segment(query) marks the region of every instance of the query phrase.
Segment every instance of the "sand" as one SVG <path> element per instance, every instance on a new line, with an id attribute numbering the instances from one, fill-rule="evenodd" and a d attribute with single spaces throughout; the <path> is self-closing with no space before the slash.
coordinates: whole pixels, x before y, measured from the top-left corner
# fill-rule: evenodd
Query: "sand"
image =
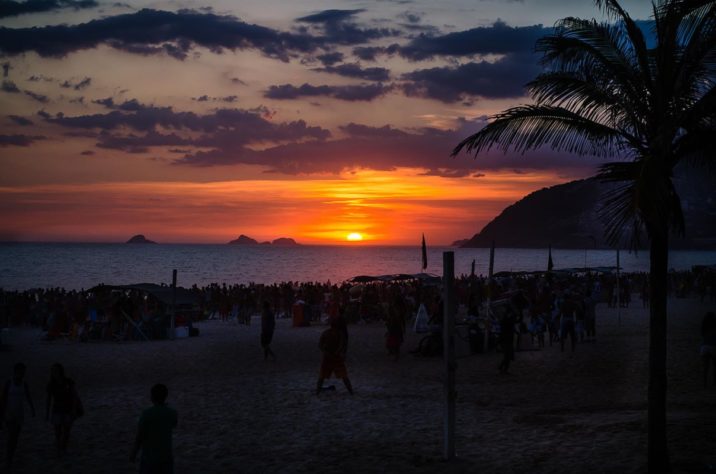
<path id="1" fill-rule="evenodd" d="M 646 459 L 647 313 L 640 305 L 622 311 L 622 326 L 617 325 L 616 309 L 598 306 L 598 342 L 578 345 L 575 353 L 561 353 L 558 346 L 518 353 L 510 376 L 498 376 L 499 353 L 461 357 L 457 372 L 457 461 L 442 462 L 443 366 L 441 358 L 421 358 L 406 352 L 416 347 L 421 335 L 408 334 L 400 361 L 392 361 L 385 352 L 382 325 L 350 325 L 349 372 L 357 394 L 350 396 L 339 381 L 335 391 L 313 394 L 320 357 L 316 342 L 323 327 L 291 328 L 288 320 L 279 320 L 273 346 L 279 360 L 264 363 L 259 345 L 258 321 L 249 327 L 221 321 L 200 322 L 201 337 L 169 341 L 113 343 L 42 342 L 36 329 L 14 329 L 12 349 L 0 352 L 0 374 L 10 375 L 13 362 L 25 361 L 39 416 L 25 423 L 16 460 L 17 472 L 116 473 L 138 472 L 138 466 L 128 461 L 139 413 L 148 403 L 149 386 L 159 381 L 170 386 L 170 402 L 179 412 L 179 424 L 174 437 L 176 473 L 367 472 L 644 472 Z M 703 389 L 698 351 L 700 320 L 706 309 L 716 309 L 716 304 L 703 304 L 693 299 L 670 300 L 669 345 L 669 445 L 675 472 L 704 472 L 705 464 L 716 464 L 716 388 Z M 51 427 L 44 422 L 45 387 L 52 362 L 59 361 L 76 381 L 85 406 L 85 416 L 75 424 L 68 457 L 59 460 L 54 452 Z M 467 354 L 466 344 L 458 339 L 458 353 Z"/>

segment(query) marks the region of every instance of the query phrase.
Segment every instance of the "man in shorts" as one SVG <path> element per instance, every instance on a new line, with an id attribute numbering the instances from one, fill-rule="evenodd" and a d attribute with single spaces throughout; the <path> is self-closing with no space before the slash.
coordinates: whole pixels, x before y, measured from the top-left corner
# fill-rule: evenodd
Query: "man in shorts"
<path id="1" fill-rule="evenodd" d="M 322 352 L 322 359 L 319 376 L 317 383 L 316 394 L 320 394 L 325 379 L 334 375 L 342 380 L 349 393 L 353 394 L 352 386 L 348 376 L 344 358 L 345 350 L 345 337 L 339 327 L 339 323 L 336 319 L 332 319 L 330 328 L 325 330 L 321 335 L 319 343 L 319 347 Z"/>

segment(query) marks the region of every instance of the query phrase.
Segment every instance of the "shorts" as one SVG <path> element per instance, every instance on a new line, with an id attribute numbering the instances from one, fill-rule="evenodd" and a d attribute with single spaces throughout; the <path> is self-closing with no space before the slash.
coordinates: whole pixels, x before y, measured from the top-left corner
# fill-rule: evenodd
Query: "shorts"
<path id="1" fill-rule="evenodd" d="M 324 355 L 322 361 L 320 371 L 320 378 L 325 379 L 330 378 L 333 373 L 336 378 L 347 378 L 347 369 L 343 357 L 334 355 Z"/>
<path id="2" fill-rule="evenodd" d="M 703 344 L 700 348 L 700 355 L 703 356 L 712 356 L 712 357 L 716 356 L 716 346 L 712 345 Z"/>
<path id="3" fill-rule="evenodd" d="M 51 417 L 51 423 L 54 425 L 72 425 L 73 419 L 71 415 L 67 413 L 53 413 Z"/>

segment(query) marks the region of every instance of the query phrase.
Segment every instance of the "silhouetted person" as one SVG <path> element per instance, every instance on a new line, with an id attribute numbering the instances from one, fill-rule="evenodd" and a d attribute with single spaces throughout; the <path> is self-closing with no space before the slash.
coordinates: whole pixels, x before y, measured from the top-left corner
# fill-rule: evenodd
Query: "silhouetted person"
<path id="1" fill-rule="evenodd" d="M 24 405 L 26 401 L 29 404 L 33 418 L 35 415 L 35 410 L 28 386 L 24 379 L 26 371 L 26 366 L 22 363 L 17 363 L 14 367 L 12 379 L 7 381 L 3 390 L 0 402 L 0 424 L 4 422 L 7 434 L 6 467 L 9 472 L 17 446 L 24 418 Z"/>
<path id="2" fill-rule="evenodd" d="M 564 352 L 565 342 L 568 335 L 570 338 L 572 352 L 574 352 L 576 344 L 575 319 L 577 308 L 572 295 L 566 291 L 564 297 L 559 309 L 560 313 L 560 335 L 561 351 Z"/>
<path id="3" fill-rule="evenodd" d="M 704 317 L 701 328 L 702 340 L 702 344 L 700 349 L 700 353 L 703 361 L 703 370 L 704 386 L 706 389 L 707 386 L 709 367 L 713 365 L 713 380 L 716 385 L 716 316 L 714 312 L 708 312 Z"/>
<path id="4" fill-rule="evenodd" d="M 137 453 L 141 450 L 140 467 L 140 474 L 172 474 L 174 465 L 172 443 L 172 433 L 177 424 L 177 411 L 166 404 L 166 400 L 168 396 L 168 388 L 162 384 L 156 384 L 151 389 L 151 399 L 153 406 L 144 410 L 140 416 L 135 444 L 131 456 L 132 463 L 136 460 Z"/>
<path id="5" fill-rule="evenodd" d="M 500 374 L 508 374 L 510 364 L 514 359 L 514 339 L 516 318 L 511 307 L 508 307 L 500 319 L 500 325 L 499 342 L 503 352 L 503 358 L 498 368 Z"/>
<path id="6" fill-rule="evenodd" d="M 275 329 L 275 314 L 271 308 L 269 301 L 264 301 L 261 317 L 261 344 L 264 354 L 264 358 L 266 361 L 270 355 L 275 361 L 276 357 L 270 347 Z"/>
<path id="7" fill-rule="evenodd" d="M 66 453 L 69 441 L 72 425 L 78 414 L 78 409 L 79 399 L 76 392 L 75 382 L 66 376 L 62 364 L 56 363 L 51 368 L 51 377 L 47 387 L 46 417 L 46 421 L 50 421 L 53 425 L 57 450 L 59 455 L 62 456 Z"/>
<path id="8" fill-rule="evenodd" d="M 348 376 L 344 358 L 345 350 L 344 346 L 345 340 L 336 320 L 332 320 L 330 328 L 326 329 L 321 335 L 319 342 L 319 347 L 322 352 L 322 359 L 318 381 L 317 380 L 316 395 L 320 394 L 324 380 L 335 374 L 336 378 L 341 378 L 349 393 L 353 394 L 352 386 Z"/>

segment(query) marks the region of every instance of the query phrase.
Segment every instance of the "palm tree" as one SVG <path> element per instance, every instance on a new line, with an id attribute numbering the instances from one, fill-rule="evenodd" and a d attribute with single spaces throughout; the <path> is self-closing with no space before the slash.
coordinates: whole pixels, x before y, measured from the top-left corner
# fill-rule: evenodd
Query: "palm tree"
<path id="1" fill-rule="evenodd" d="M 595 0 L 596 5 L 607 15 L 608 22 L 567 17 L 557 23 L 553 34 L 538 40 L 536 50 L 541 53 L 545 71 L 526 86 L 535 103 L 511 108 L 492 117 L 486 126 L 456 145 L 452 157 L 464 149 L 476 155 L 493 147 L 520 152 L 545 147 L 580 155 L 617 157 L 616 161 L 601 165 L 598 175 L 602 180 L 613 183 L 602 207 L 607 236 L 612 245 L 627 237 L 636 247 L 640 231 L 645 230 L 649 240 L 650 262 L 650 308 L 648 418 L 648 467 L 650 472 L 663 472 L 669 465 L 666 437 L 666 341 L 668 245 L 671 232 L 684 233 L 684 224 L 680 201 L 672 181 L 674 168 L 681 163 L 715 165 L 713 148 L 716 139 L 716 0 L 654 0 L 652 21 L 640 24 L 633 20 L 616 0 Z"/>

